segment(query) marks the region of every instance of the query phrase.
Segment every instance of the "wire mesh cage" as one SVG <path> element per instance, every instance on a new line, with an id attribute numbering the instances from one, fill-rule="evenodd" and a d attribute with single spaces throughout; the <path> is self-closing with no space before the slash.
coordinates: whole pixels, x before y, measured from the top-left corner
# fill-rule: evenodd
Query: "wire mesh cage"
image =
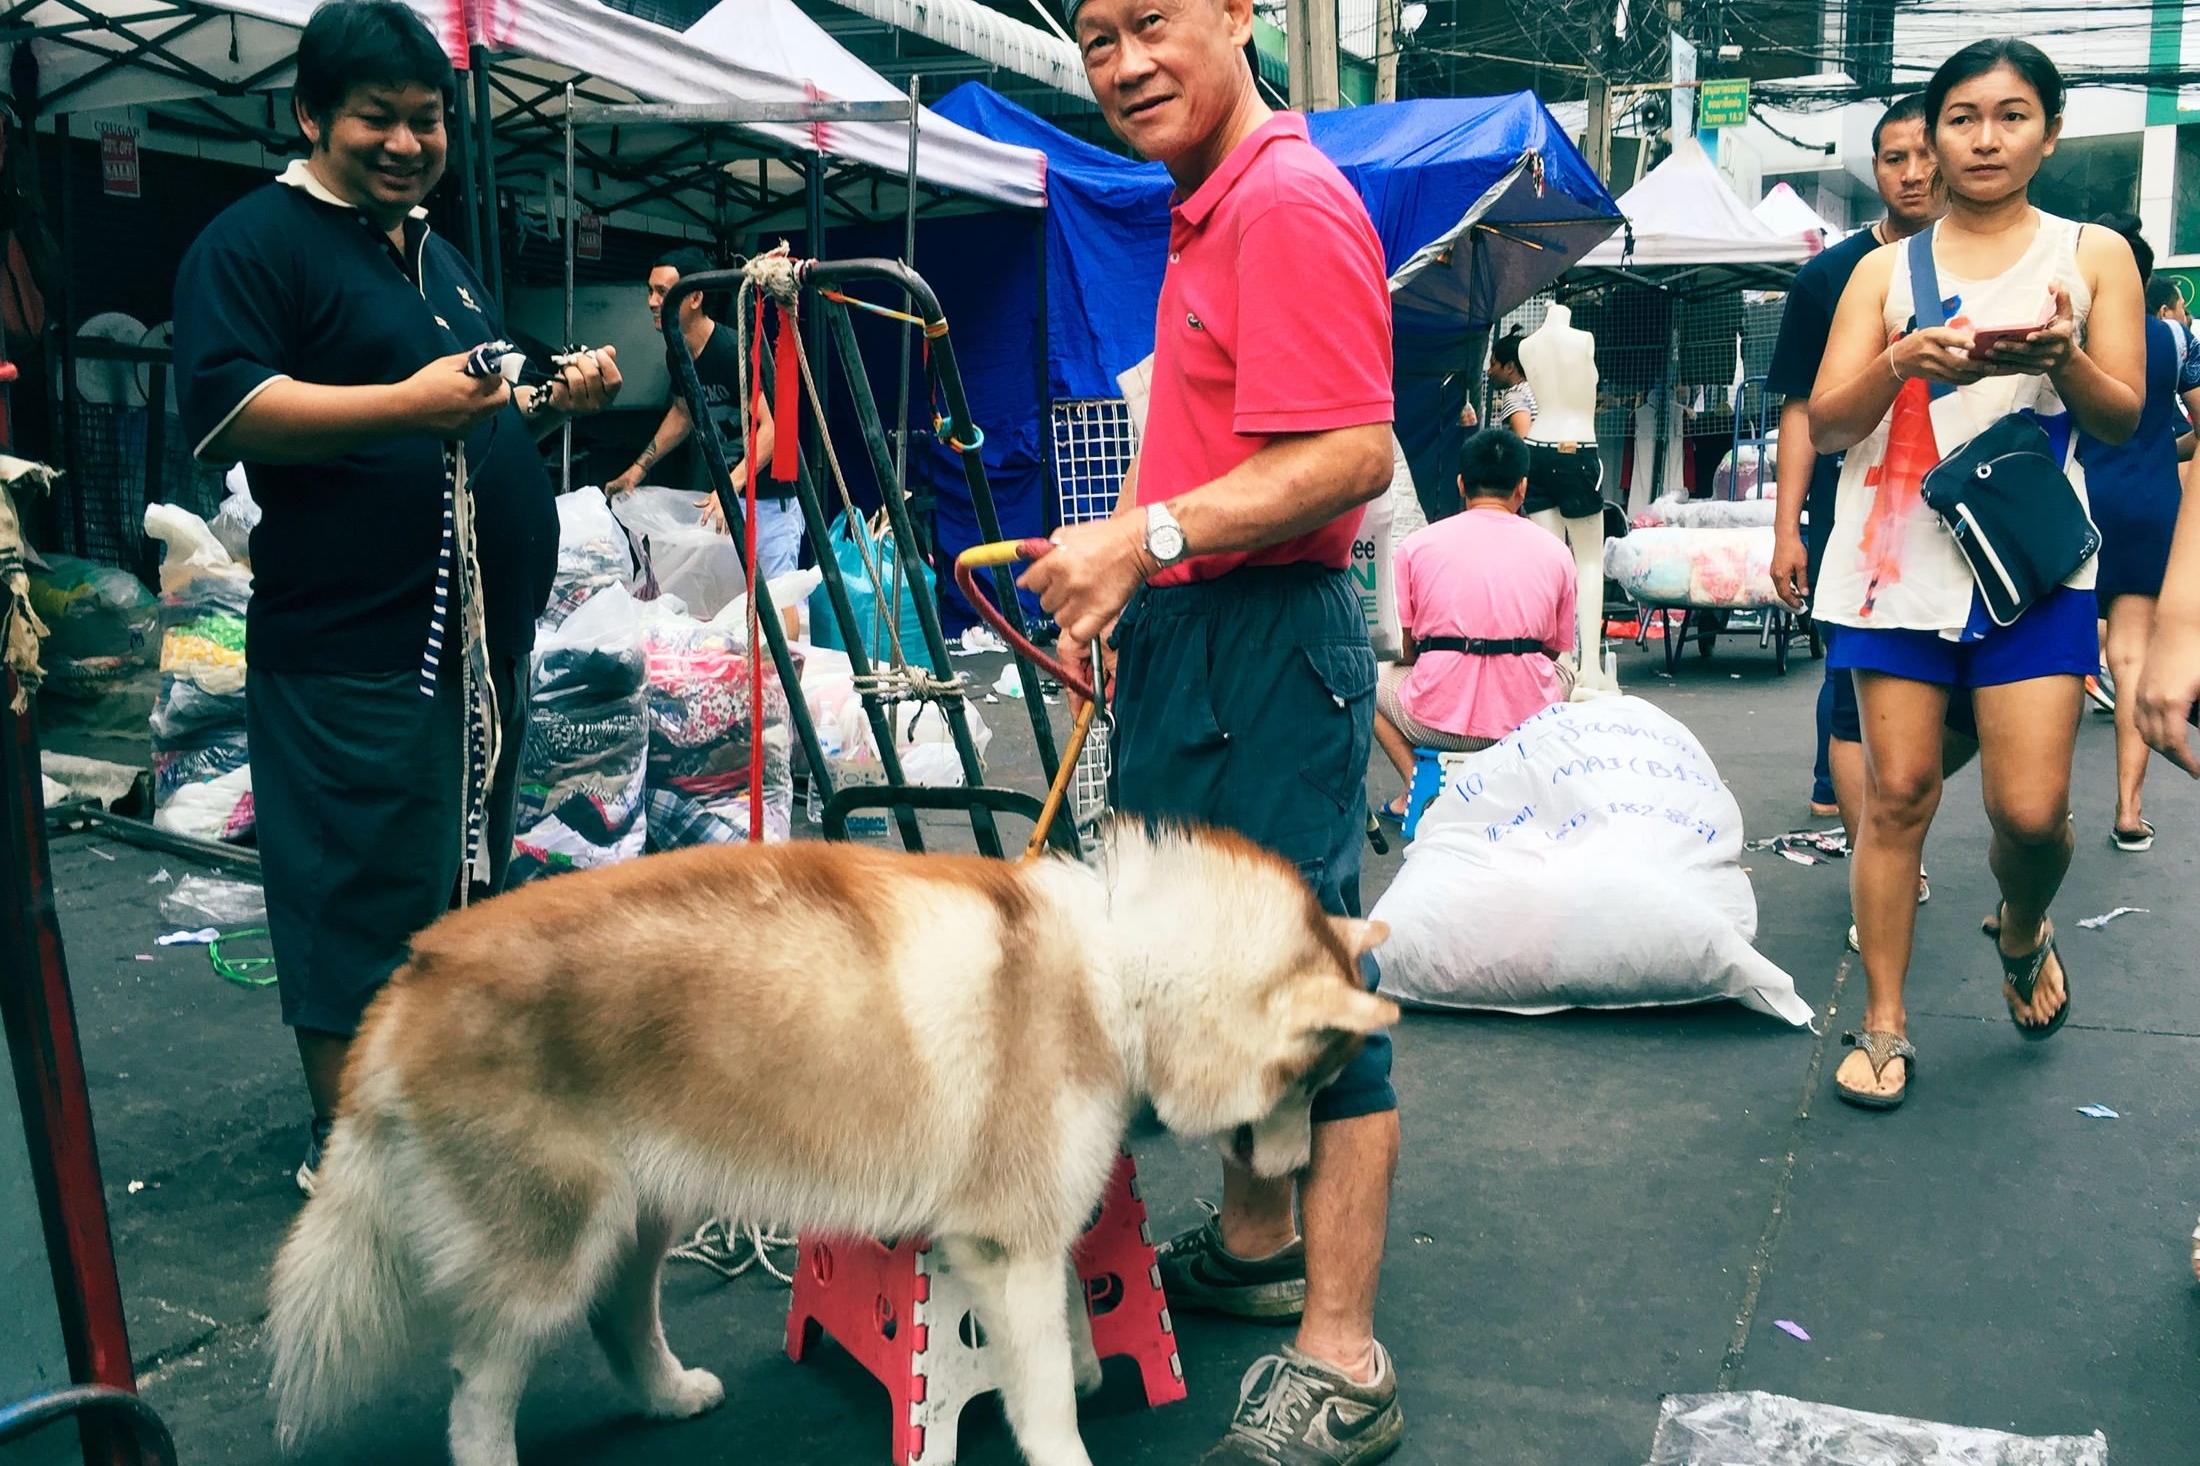
<path id="1" fill-rule="evenodd" d="M 1763 388 L 1748 384 L 1769 369 L 1785 295 L 1733 289 L 1684 295 L 1638 280 L 1600 282 L 1534 297 L 1503 318 L 1498 333 L 1532 333 L 1544 323 L 1555 300 L 1563 300 L 1573 314 L 1573 325 L 1594 335 L 1599 373 L 1597 427 L 1607 501 L 1638 508 L 1655 498 L 1676 493 L 1710 494 L 1719 467 L 1735 444 L 1737 399 L 1743 403 L 1745 424 L 1754 430 Z"/>
<path id="2" fill-rule="evenodd" d="M 1112 717 L 1103 711 L 1095 716 L 1074 770 L 1070 793 L 1071 815 L 1080 830 L 1090 830 L 1109 808 L 1108 783 L 1112 769 Z"/>
<path id="3" fill-rule="evenodd" d="M 222 471 L 195 461 L 179 418 L 171 414 L 165 420 L 160 464 L 149 474 L 147 443 L 152 419 L 146 407 L 72 400 L 69 415 L 68 474 L 48 506 L 48 547 L 104 564 L 140 570 L 152 567 L 151 550 L 143 534 L 144 509 L 152 502 L 170 502 L 208 519 L 218 510 L 224 492 Z"/>
<path id="4" fill-rule="evenodd" d="M 1128 403 L 1118 397 L 1055 400 L 1051 418 L 1052 449 L 1057 489 L 1058 523 L 1068 525 L 1104 518 L 1114 512 L 1123 479 L 1136 452 L 1136 433 Z"/>

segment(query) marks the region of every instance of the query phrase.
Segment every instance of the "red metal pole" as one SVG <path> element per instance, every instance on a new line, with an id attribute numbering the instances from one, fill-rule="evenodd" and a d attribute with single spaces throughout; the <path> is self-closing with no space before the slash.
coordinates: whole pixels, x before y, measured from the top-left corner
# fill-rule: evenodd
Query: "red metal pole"
<path id="1" fill-rule="evenodd" d="M 0 842 L 0 1010 L 23 1116 L 71 1377 L 75 1382 L 135 1390 L 134 1379 L 94 1137 L 90 1104 L 58 923 L 45 835 L 37 740 L 32 716 L 10 711 L 19 683 L 10 669 L 0 690 L 0 802 L 6 816 Z M 87 1427 L 87 1460 L 132 1458 L 115 1443 L 101 1452 Z"/>

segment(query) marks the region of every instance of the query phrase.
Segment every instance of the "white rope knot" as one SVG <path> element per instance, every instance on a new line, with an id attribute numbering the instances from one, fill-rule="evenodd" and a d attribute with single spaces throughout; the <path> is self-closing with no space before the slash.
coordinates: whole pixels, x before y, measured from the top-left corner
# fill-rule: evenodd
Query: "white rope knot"
<path id="1" fill-rule="evenodd" d="M 794 257 L 787 242 L 783 241 L 776 248 L 763 254 L 750 257 L 742 263 L 741 268 L 747 285 L 760 290 L 777 303 L 791 307 L 798 302 L 801 287 L 800 270 L 802 262 Z"/>

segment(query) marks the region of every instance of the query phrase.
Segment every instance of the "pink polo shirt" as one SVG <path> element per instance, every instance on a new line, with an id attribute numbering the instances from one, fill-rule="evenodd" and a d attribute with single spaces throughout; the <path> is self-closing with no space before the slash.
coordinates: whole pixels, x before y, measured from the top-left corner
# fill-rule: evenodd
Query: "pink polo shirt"
<path id="1" fill-rule="evenodd" d="M 1456 514 L 1409 535 L 1397 552 L 1394 565 L 1399 621 L 1417 640 L 1441 635 L 1498 640 L 1535 637 L 1554 649 L 1571 649 L 1575 643 L 1578 576 L 1571 553 L 1557 538 L 1528 519 L 1498 510 L 1475 508 Z M 1437 730 L 1476 738 L 1503 738 L 1530 716 L 1560 700 L 1564 690 L 1550 658 L 1538 653 L 1486 656 L 1422 650 L 1400 690 L 1400 703 L 1411 720 Z"/>
<path id="2" fill-rule="evenodd" d="M 1276 435 L 1313 432 L 1392 421 L 1391 313 L 1381 245 L 1363 204 L 1336 167 L 1310 143 L 1303 115 L 1279 111 L 1240 144 L 1214 174 L 1172 208 L 1171 253 L 1160 296 L 1150 405 L 1138 462 L 1138 503 L 1160 502 L 1212 482 L 1237 467 Z M 1362 511 L 1354 509 L 1312 532 L 1257 552 L 1198 556 L 1153 577 L 1156 586 L 1210 579 L 1242 566 L 1308 562 L 1346 568 Z"/>

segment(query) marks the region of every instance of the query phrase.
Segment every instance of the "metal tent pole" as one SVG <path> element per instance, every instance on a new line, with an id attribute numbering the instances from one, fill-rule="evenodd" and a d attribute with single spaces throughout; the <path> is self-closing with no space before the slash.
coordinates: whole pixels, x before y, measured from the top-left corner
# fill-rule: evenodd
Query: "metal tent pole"
<path id="1" fill-rule="evenodd" d="M 905 219 L 903 263 L 913 271 L 915 264 L 918 171 L 920 77 L 912 73 L 908 85 L 911 114 L 908 123 L 908 158 L 905 176 Z M 907 494 L 910 439 L 910 371 L 911 325 L 905 321 L 900 328 L 898 412 L 894 435 L 896 450 L 894 483 L 897 491 Z"/>
<path id="2" fill-rule="evenodd" d="M 815 435 L 804 443 L 815 461 L 820 461 L 829 416 L 831 391 L 828 358 L 829 342 L 817 303 L 813 302 L 807 333 L 807 347 L 819 394 L 818 422 L 814 426 Z M 803 169 L 805 188 L 805 224 L 809 257 L 814 260 L 824 258 L 824 176 L 827 164 L 823 153 L 819 152 L 804 160 Z"/>
<path id="3" fill-rule="evenodd" d="M 482 254 L 481 223 L 481 199 L 477 149 L 472 133 L 472 111 L 470 85 L 454 87 L 453 105 L 456 125 L 449 129 L 450 145 L 455 154 L 460 181 L 464 236 L 468 258 L 486 287 L 487 277 Z"/>
<path id="4" fill-rule="evenodd" d="M 505 296 L 498 222 L 498 190 L 493 126 L 494 120 L 490 73 L 491 60 L 487 48 L 476 45 L 469 51 L 474 91 L 474 122 L 482 184 L 480 203 L 485 251 L 483 262 L 483 281 L 493 299 L 503 301 Z"/>
<path id="5" fill-rule="evenodd" d="M 575 205 L 576 140 L 572 117 L 575 88 L 569 80 L 565 88 L 565 110 L 563 124 L 565 177 L 564 188 L 564 297 L 562 350 L 569 349 L 574 342 L 575 322 L 575 281 L 577 238 L 577 212 Z M 569 416 L 561 427 L 561 492 L 568 493 L 573 489 L 572 473 L 573 425 Z M 706 414 L 695 418 L 696 422 L 707 425 L 709 420 Z"/>

